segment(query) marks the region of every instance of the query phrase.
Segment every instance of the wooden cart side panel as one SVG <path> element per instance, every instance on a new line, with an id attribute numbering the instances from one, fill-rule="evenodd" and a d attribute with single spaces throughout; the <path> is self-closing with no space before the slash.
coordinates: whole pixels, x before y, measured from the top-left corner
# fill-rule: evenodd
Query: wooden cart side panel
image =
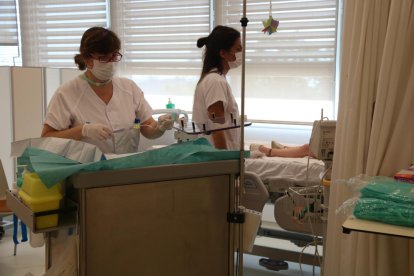
<path id="1" fill-rule="evenodd" d="M 85 189 L 85 214 L 81 214 L 81 221 L 85 223 L 84 232 L 85 238 L 80 240 L 87 244 L 79 246 L 85 250 L 84 255 L 86 267 L 80 269 L 88 276 L 99 275 L 229 275 L 230 267 L 233 263 L 229 258 L 230 231 L 226 216 L 230 206 L 229 198 L 233 178 L 229 175 L 207 177 L 97 188 Z"/>

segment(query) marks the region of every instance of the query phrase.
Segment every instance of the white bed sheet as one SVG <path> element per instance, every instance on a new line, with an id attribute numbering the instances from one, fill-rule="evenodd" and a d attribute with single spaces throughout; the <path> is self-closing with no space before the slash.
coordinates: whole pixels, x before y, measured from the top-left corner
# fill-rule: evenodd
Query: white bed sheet
<path id="1" fill-rule="evenodd" d="M 310 157 L 308 166 L 308 157 L 298 158 L 274 157 L 267 157 L 265 156 L 260 158 L 247 158 L 245 161 L 245 170 L 258 174 L 262 181 L 266 184 L 269 182 L 269 179 L 285 179 L 296 183 L 301 186 L 305 186 L 316 185 L 320 180 L 320 175 L 325 171 L 324 163 L 319 160 L 311 158 Z"/>

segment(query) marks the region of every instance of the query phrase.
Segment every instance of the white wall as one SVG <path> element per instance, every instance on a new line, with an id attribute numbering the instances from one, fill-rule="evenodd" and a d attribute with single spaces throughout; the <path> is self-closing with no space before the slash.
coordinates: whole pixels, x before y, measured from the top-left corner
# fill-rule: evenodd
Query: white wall
<path id="1" fill-rule="evenodd" d="M 45 72 L 46 76 L 45 81 L 46 101 L 45 105 L 47 106 L 47 104 L 51 99 L 52 96 L 61 83 L 61 76 L 60 69 L 52 68 L 45 68 Z"/>
<path id="2" fill-rule="evenodd" d="M 11 96 L 11 67 L 0 67 L 0 124 L 1 128 L 0 133 L 0 158 L 2 161 L 8 182 L 10 187 L 12 182 L 13 176 L 13 160 L 10 156 L 10 145 L 12 141 L 12 121 L 11 117 L 12 111 L 11 105 L 12 101 Z"/>
<path id="3" fill-rule="evenodd" d="M 43 118 L 45 101 L 43 96 L 44 94 L 44 81 L 43 68 L 36 68 L 14 67 L 12 69 L 12 88 L 13 94 L 12 98 L 13 105 L 14 141 L 17 141 L 29 138 L 38 137 L 41 135 Z"/>

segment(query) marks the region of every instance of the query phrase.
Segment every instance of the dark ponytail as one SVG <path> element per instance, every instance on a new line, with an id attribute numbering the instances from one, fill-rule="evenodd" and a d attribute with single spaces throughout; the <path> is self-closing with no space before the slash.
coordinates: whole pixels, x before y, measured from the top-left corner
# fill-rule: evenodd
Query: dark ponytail
<path id="1" fill-rule="evenodd" d="M 208 38 L 209 37 L 201 37 L 203 38 L 199 38 L 197 41 L 197 47 L 200 48 L 201 48 L 207 44 Z"/>
<path id="2" fill-rule="evenodd" d="M 206 46 L 203 56 L 203 66 L 201 76 L 199 82 L 214 68 L 217 68 L 220 74 L 223 74 L 223 68 L 221 60 L 220 51 L 223 50 L 229 51 L 234 44 L 236 40 L 240 38 L 240 32 L 230 27 L 218 25 L 213 30 L 209 36 L 200 38 L 197 41 L 197 47 L 200 48 Z"/>

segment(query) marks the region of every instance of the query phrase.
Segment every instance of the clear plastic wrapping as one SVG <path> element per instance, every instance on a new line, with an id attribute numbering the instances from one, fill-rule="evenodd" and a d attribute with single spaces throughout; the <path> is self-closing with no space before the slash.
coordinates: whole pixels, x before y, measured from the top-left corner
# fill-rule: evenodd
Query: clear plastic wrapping
<path id="1" fill-rule="evenodd" d="M 396 180 L 392 178 L 379 176 L 371 177 L 361 175 L 345 182 L 354 191 L 354 195 L 346 201 L 338 208 L 337 212 L 343 212 L 354 215 L 356 218 L 383 222 L 384 223 L 410 227 L 414 227 L 414 185 Z"/>
<path id="2" fill-rule="evenodd" d="M 360 190 L 367 185 L 373 178 L 366 175 L 358 175 L 358 176 L 351 178 L 347 180 L 342 179 L 338 179 L 334 181 L 336 185 L 341 185 L 346 186 L 347 190 L 349 194 L 348 199 L 343 202 L 336 210 L 336 214 L 341 214 L 347 217 L 352 215 L 356 203 L 360 196 Z"/>

